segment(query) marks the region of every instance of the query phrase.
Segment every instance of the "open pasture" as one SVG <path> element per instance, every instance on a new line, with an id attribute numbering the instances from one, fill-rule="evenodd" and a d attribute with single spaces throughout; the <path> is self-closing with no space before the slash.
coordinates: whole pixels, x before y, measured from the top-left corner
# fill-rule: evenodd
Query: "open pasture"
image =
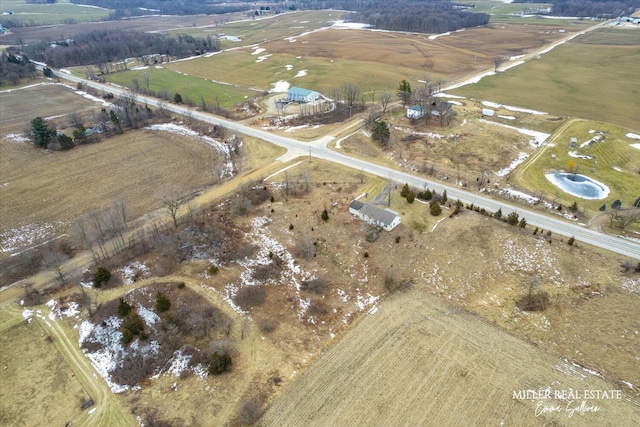
<path id="1" fill-rule="evenodd" d="M 543 55 L 505 72 L 483 78 L 479 83 L 458 88 L 450 92 L 463 96 L 520 106 L 550 113 L 555 115 L 575 117 L 605 122 L 627 127 L 637 131 L 640 114 L 640 105 L 637 101 L 640 91 L 640 81 L 637 77 L 637 65 L 640 61 L 640 49 L 637 43 L 640 32 L 628 31 L 622 32 L 597 30 L 584 36 L 579 36 Z M 617 44 L 619 39 L 624 39 L 624 44 Z"/>
<path id="2" fill-rule="evenodd" d="M 14 14 L 3 16 L 12 20 L 19 20 L 27 23 L 40 25 L 47 24 L 56 24 L 73 21 L 80 22 L 91 22 L 108 16 L 112 10 L 102 8 L 82 5 L 72 3 L 67 0 L 59 0 L 53 4 L 28 4 L 23 0 L 3 0 L 0 4 L 0 13 L 11 12 Z"/>
<path id="3" fill-rule="evenodd" d="M 119 135 L 95 144 L 80 146 L 65 152 L 50 152 L 33 147 L 29 142 L 19 143 L 5 140 L 1 141 L 2 156 L 0 168 L 0 196 L 4 202 L 0 204 L 3 232 L 32 223 L 53 223 L 65 230 L 64 226 L 89 210 L 109 205 L 112 199 L 125 198 L 131 210 L 131 216 L 135 217 L 161 206 L 156 195 L 162 187 L 172 183 L 185 190 L 185 194 L 211 183 L 213 162 L 218 160 L 209 146 L 192 138 L 168 133 L 138 130 Z"/>
<path id="4" fill-rule="evenodd" d="M 233 85 L 221 84 L 211 80 L 225 81 L 217 79 L 215 75 L 210 76 L 210 80 L 206 78 L 200 78 L 179 73 L 168 68 L 152 67 L 104 75 L 109 82 L 128 87 L 134 87 L 133 80 L 137 79 L 141 85 L 145 72 L 149 77 L 149 89 L 157 92 L 165 90 L 173 102 L 174 93 L 179 93 L 185 103 L 188 99 L 200 107 L 203 99 L 209 108 L 214 107 L 217 101 L 222 109 L 241 103 L 247 99 L 256 95 L 257 91 Z"/>
<path id="5" fill-rule="evenodd" d="M 28 127 L 31 120 L 39 116 L 44 118 L 54 117 L 96 108 L 100 104 L 76 94 L 69 86 L 45 83 L 24 88 L 0 91 L 0 126 L 2 130 L 2 137 L 12 133 L 21 133 Z"/>
<path id="6" fill-rule="evenodd" d="M 215 25 L 207 25 L 178 28 L 166 31 L 170 34 L 175 33 L 188 34 L 195 37 L 217 36 L 219 34 L 224 34 L 221 40 L 222 49 L 232 48 L 238 46 L 245 46 L 270 40 L 274 40 L 329 26 L 335 21 L 343 19 L 347 12 L 332 10 L 318 10 L 316 11 L 304 11 L 290 12 L 254 19 L 248 19 L 244 17 L 238 20 Z"/>
<path id="7" fill-rule="evenodd" d="M 347 83 L 357 83 L 364 92 L 374 89 L 395 91 L 399 80 L 406 79 L 416 88 L 421 84 L 417 81 L 427 76 L 449 81 L 492 67 L 494 56 L 522 54 L 557 39 L 560 35 L 556 32 L 546 31 L 544 26 L 501 26 L 472 29 L 431 40 L 424 34 L 393 33 L 331 28 L 296 37 L 268 41 L 260 44 L 260 52 L 247 48 L 224 52 L 210 57 L 167 64 L 166 67 L 190 75 L 247 87 L 267 89 L 278 80 L 286 80 L 292 85 L 308 87 L 325 91 Z M 295 77 L 301 70 L 306 70 L 305 76 Z"/>
<path id="8" fill-rule="evenodd" d="M 566 407 L 569 400 L 543 399 L 544 404 L 559 404 L 563 408 L 560 412 L 536 414 L 536 400 L 513 399 L 514 390 L 541 390 L 549 387 L 555 390 L 616 389 L 619 388 L 559 358 L 547 354 L 533 346 L 455 307 L 446 304 L 422 291 L 417 290 L 382 301 L 376 312 L 365 317 L 324 355 L 275 402 L 259 423 L 264 426 L 389 425 L 483 425 L 504 423 L 510 425 L 539 425 L 571 423 Z M 623 424 L 640 416 L 637 399 L 586 401 L 600 407 L 598 412 L 585 414 L 580 420 L 592 425 L 608 423 Z"/>
<path id="9" fill-rule="evenodd" d="M 538 156 L 533 156 L 519 169 L 514 171 L 514 183 L 533 192 L 543 191 L 548 199 L 556 195 L 559 202 L 567 206 L 576 201 L 580 207 L 596 212 L 604 202 L 609 206 L 615 199 L 620 199 L 625 207 L 631 207 L 639 195 L 640 179 L 638 172 L 640 168 L 640 150 L 634 148 L 630 145 L 638 141 L 626 136 L 627 129 L 600 122 L 574 120 L 553 137 L 550 143 Z M 608 186 L 611 192 L 605 200 L 586 200 L 566 193 L 546 179 L 544 174 L 555 171 L 574 171 L 594 179 Z M 580 145 L 598 136 L 598 132 L 603 132 L 606 138 L 602 141 L 594 142 L 580 149 Z M 577 147 L 570 147 L 569 142 L 572 137 L 578 138 Z"/>
<path id="10" fill-rule="evenodd" d="M 8 426 L 63 425 L 81 413 L 81 403 L 90 398 L 52 342 L 46 339 L 48 333 L 38 320 L 33 319 L 30 324 L 23 320 L 19 323 L 7 328 L 0 329 L 0 344 L 2 348 L 0 355 L 0 385 L 0 424 Z M 22 318 L 19 313 L 13 312 L 13 316 Z"/>

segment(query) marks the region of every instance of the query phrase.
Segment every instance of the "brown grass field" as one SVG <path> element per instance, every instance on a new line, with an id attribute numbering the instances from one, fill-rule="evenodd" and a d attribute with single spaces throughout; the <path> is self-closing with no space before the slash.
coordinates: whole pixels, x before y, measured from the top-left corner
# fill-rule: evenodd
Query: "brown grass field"
<path id="1" fill-rule="evenodd" d="M 367 316 L 353 328 L 276 401 L 260 422 L 261 426 L 434 425 L 482 425 L 497 424 L 529 426 L 534 425 L 627 425 L 640 416 L 640 401 L 624 393 L 625 400 L 587 400 L 588 404 L 600 407 L 597 413 L 573 414 L 573 420 L 565 407 L 577 407 L 579 403 L 552 399 L 539 401 L 514 399 L 513 392 L 524 389 L 543 390 L 548 387 L 553 390 L 618 389 L 615 385 L 587 373 L 560 358 L 552 356 L 481 320 L 422 291 L 416 290 L 384 300 L 376 313 Z M 537 403 L 562 405 L 561 413 L 535 415 Z"/>
<path id="2" fill-rule="evenodd" d="M 77 147 L 67 152 L 49 152 L 36 148 L 29 143 L 1 142 L 3 154 L 0 169 L 0 181 L 6 183 L 1 189 L 4 202 L 0 210 L 3 226 L 6 230 L 30 223 L 41 223 L 46 222 L 67 224 L 89 210 L 105 207 L 114 199 L 123 197 L 128 201 L 133 218 L 160 206 L 157 196 L 161 188 L 172 183 L 185 188 L 186 192 L 192 192 L 212 182 L 211 167 L 214 160 L 212 150 L 203 143 L 171 134 L 138 130 L 120 135 L 95 144 Z"/>
<path id="3" fill-rule="evenodd" d="M 258 233 L 281 243 L 291 254 L 306 235 L 318 243 L 314 259 L 295 258 L 300 269 L 330 278 L 323 293 L 296 292 L 289 279 L 267 287 L 266 304 L 251 309 L 249 318 L 236 316 L 233 333 L 242 356 L 230 376 L 201 381 L 168 377 L 144 383 L 141 391 L 114 396 L 107 408 L 127 407 L 138 414 L 146 408 L 159 407 L 158 418 L 179 425 L 218 425 L 234 418 L 247 398 L 256 397 L 263 408 L 274 405 L 264 418 L 263 425 L 336 425 L 377 423 L 389 426 L 386 414 L 394 414 L 399 424 L 422 424 L 428 415 L 444 424 L 500 422 L 519 425 L 535 424 L 537 420 L 570 425 L 564 413 L 535 419 L 535 402 L 512 399 L 512 391 L 550 386 L 554 389 L 621 389 L 629 401 L 597 401 L 600 411 L 580 418 L 587 425 L 620 425 L 638 415 L 638 343 L 634 333 L 640 326 L 632 314 L 639 303 L 638 277 L 620 274 L 620 258 L 581 245 L 579 241 L 573 248 L 554 238 L 551 244 L 524 231 L 470 212 L 448 219 L 448 209 L 439 217 L 432 217 L 423 203 L 408 204 L 395 192 L 390 207 L 403 215 L 403 224 L 374 243 L 365 241 L 365 226 L 347 211 L 349 200 L 368 191 L 371 199 L 386 185 L 385 181 L 314 160 L 306 159 L 286 172 L 293 192 L 287 198 L 283 190 L 284 171 L 268 179 L 275 200 L 256 207 L 247 217 L 234 217 L 235 227 L 251 234 L 251 220 L 256 216 L 269 219 Z M 237 282 L 244 268 L 236 264 L 225 265 L 216 276 L 207 275 L 208 260 L 188 260 L 168 280 L 185 281 L 217 305 L 228 284 Z M 542 278 L 540 289 L 549 293 L 551 303 L 545 312 L 526 313 L 516 309 L 515 303 L 526 291 L 525 283 L 535 274 Z M 382 284 L 387 271 L 399 279 L 414 279 L 414 292 L 390 296 Z M 318 313 L 300 316 L 298 299 L 315 301 Z M 100 291 L 101 301 L 116 298 L 129 287 Z M 208 215 L 221 215 L 231 202 L 204 210 Z M 152 266 L 159 255 L 153 252 L 137 259 Z M 360 309 L 357 304 L 368 295 L 382 298 Z M 257 329 L 268 321 L 276 326 L 274 332 L 262 333 Z M 600 373 L 605 381 L 573 365 L 572 361 Z M 301 390 L 307 393 L 303 403 L 291 395 Z M 319 218 L 324 207 L 331 212 L 327 223 Z M 309 193 L 301 191 L 306 177 L 311 181 Z M 325 378 L 315 395 L 316 379 L 318 374 Z M 249 326 L 245 338 L 237 339 L 245 323 Z M 377 313 L 364 314 L 376 305 Z M 249 236 L 243 244 L 255 244 Z M 65 333 L 74 336 L 70 326 Z"/>
<path id="4" fill-rule="evenodd" d="M 28 127 L 31 120 L 39 116 L 45 118 L 59 116 L 77 112 L 90 111 L 100 105 L 93 101 L 84 98 L 74 93 L 70 87 L 62 85 L 45 83 L 31 87 L 0 91 L 0 125 L 2 129 L 2 137 L 11 133 L 21 133 Z M 44 81 L 36 80 L 36 84 Z"/>
<path id="5" fill-rule="evenodd" d="M 49 334 L 45 326 L 35 319 L 30 323 L 24 321 L 19 313 L 13 313 L 13 318 L 1 327 L 0 340 L 3 350 L 0 354 L 0 424 L 7 426 L 63 425 L 81 413 L 81 400 L 88 400 L 89 396 L 64 360 L 51 342 L 47 342 L 46 338 Z"/>
<path id="6" fill-rule="evenodd" d="M 517 25 L 499 24 L 465 31 L 431 40 L 424 34 L 375 32 L 332 28 L 289 40 L 280 38 L 260 43 L 260 47 L 266 49 L 258 55 L 251 55 L 252 49 L 240 49 L 205 58 L 170 64 L 166 67 L 195 76 L 252 87 L 269 89 L 270 83 L 284 79 L 292 84 L 327 91 L 346 83 L 360 84 L 362 91 L 379 90 L 395 90 L 399 81 L 405 78 L 413 85 L 418 85 L 418 80 L 428 76 L 432 79 L 440 78 L 449 81 L 492 67 L 494 56 L 523 54 L 557 39 L 564 35 L 543 25 Z M 292 79 L 300 69 L 306 69 L 309 73 L 303 77 Z M 259 55 L 274 55 L 261 62 L 256 62 Z M 569 32 L 585 28 L 579 25 L 575 28 L 568 28 Z M 294 65 L 291 71 L 285 70 L 285 65 Z M 239 68 L 246 72 L 237 74 Z"/>

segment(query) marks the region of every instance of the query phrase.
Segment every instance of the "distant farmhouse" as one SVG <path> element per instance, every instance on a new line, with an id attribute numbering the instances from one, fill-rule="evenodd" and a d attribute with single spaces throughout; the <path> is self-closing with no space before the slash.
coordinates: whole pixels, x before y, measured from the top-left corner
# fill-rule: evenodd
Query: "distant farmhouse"
<path id="1" fill-rule="evenodd" d="M 287 92 L 287 98 L 289 102 L 308 103 L 313 102 L 317 100 L 321 97 L 320 93 L 307 89 L 296 87 L 291 87 Z"/>
<path id="2" fill-rule="evenodd" d="M 420 105 L 412 105 L 407 108 L 406 117 L 410 119 L 418 119 L 422 118 L 424 114 L 423 109 Z"/>
<path id="3" fill-rule="evenodd" d="M 417 104 L 408 107 L 406 111 L 406 117 L 410 119 L 416 120 L 424 117 L 426 111 L 429 115 L 429 120 L 430 124 L 439 124 L 441 127 L 449 124 L 454 114 L 451 103 L 441 100 L 437 100 L 423 108 L 422 106 Z M 432 122 L 437 119 L 437 123 Z"/>
<path id="4" fill-rule="evenodd" d="M 357 216 L 367 223 L 373 225 L 381 227 L 386 231 L 390 231 L 400 224 L 401 218 L 397 213 L 389 209 L 382 209 L 368 203 L 361 202 L 357 200 L 351 202 L 349 208 L 349 212 Z"/>

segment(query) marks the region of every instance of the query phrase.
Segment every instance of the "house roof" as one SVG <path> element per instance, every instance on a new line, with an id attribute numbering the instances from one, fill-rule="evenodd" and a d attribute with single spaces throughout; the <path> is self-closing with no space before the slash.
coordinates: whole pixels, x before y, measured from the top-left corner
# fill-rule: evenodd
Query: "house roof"
<path id="1" fill-rule="evenodd" d="M 288 89 L 288 93 L 290 93 L 305 97 L 314 92 L 314 91 L 307 89 L 296 87 L 291 87 Z"/>
<path id="2" fill-rule="evenodd" d="M 355 200 L 350 203 L 350 208 L 356 210 L 370 218 L 374 219 L 386 225 L 392 224 L 394 220 L 397 216 L 397 213 L 391 210 L 378 208 L 377 206 L 367 203 L 360 202 L 360 201 Z"/>
<path id="3" fill-rule="evenodd" d="M 419 105 L 411 105 L 413 106 L 409 106 L 408 109 L 409 110 L 420 112 L 422 112 L 422 107 Z"/>

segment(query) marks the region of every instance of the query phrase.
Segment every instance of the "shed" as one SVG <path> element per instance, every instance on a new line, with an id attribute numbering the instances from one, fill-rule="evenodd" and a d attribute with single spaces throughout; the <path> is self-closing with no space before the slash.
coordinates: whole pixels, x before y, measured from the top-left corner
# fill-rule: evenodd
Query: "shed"
<path id="1" fill-rule="evenodd" d="M 577 138 L 575 137 L 571 137 L 570 140 L 570 144 L 569 142 L 570 147 L 575 147 L 577 144 Z"/>
<path id="2" fill-rule="evenodd" d="M 482 111 L 482 115 L 484 116 L 493 117 L 495 113 L 494 110 L 483 108 Z"/>
<path id="3" fill-rule="evenodd" d="M 423 109 L 420 105 L 412 105 L 407 108 L 406 117 L 412 119 L 418 119 L 422 118 L 424 114 Z"/>
<path id="4" fill-rule="evenodd" d="M 307 103 L 312 102 L 318 100 L 322 96 L 318 92 L 307 89 L 296 87 L 291 87 L 287 92 L 287 97 L 290 102 L 294 102 Z"/>
<path id="5" fill-rule="evenodd" d="M 353 200 L 349 207 L 349 212 L 357 216 L 367 223 L 373 225 L 381 227 L 387 231 L 393 230 L 396 226 L 400 224 L 401 218 L 396 212 L 389 209 L 382 209 L 372 204 L 361 202 L 357 200 Z"/>

